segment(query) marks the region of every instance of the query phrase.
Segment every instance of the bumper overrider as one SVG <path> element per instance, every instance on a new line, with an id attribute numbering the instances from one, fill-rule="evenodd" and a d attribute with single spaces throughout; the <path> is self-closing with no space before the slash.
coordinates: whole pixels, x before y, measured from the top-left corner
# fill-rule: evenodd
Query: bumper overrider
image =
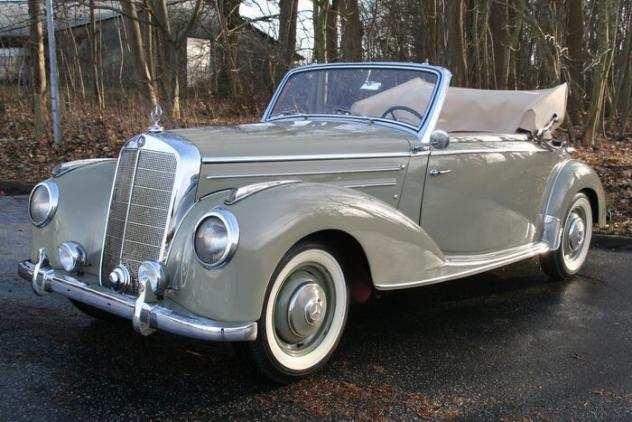
<path id="1" fill-rule="evenodd" d="M 55 270 L 49 266 L 45 257 L 40 256 L 37 264 L 29 260 L 23 261 L 18 264 L 18 274 L 24 279 L 30 282 L 36 294 L 41 295 L 48 292 L 54 292 L 74 300 L 132 321 L 134 329 L 142 335 L 148 335 L 157 330 L 161 330 L 188 337 L 209 341 L 252 341 L 256 339 L 257 331 L 257 322 L 246 322 L 234 323 L 217 321 L 198 316 L 178 307 L 174 304 L 170 307 L 146 301 L 149 287 L 144 283 L 139 283 L 138 289 L 139 293 L 137 297 L 116 292 L 95 283 L 90 284 L 64 272 Z M 160 302 L 167 304 L 167 300 Z"/>

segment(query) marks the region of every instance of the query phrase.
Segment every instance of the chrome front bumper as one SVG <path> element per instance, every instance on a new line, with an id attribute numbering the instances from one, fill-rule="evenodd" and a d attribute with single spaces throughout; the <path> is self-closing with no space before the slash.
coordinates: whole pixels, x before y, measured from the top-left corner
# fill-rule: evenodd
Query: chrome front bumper
<path id="1" fill-rule="evenodd" d="M 256 339 L 257 333 L 257 322 L 233 323 L 221 322 L 197 316 L 181 309 L 173 309 L 153 303 L 146 303 L 138 298 L 133 296 L 118 293 L 98 285 L 90 285 L 76 278 L 54 270 L 47 266 L 41 266 L 34 277 L 36 265 L 29 260 L 18 263 L 18 274 L 23 278 L 33 284 L 36 293 L 47 292 L 55 292 L 72 299 L 130 320 L 137 331 L 146 336 L 157 329 L 188 337 L 210 341 L 252 341 Z"/>

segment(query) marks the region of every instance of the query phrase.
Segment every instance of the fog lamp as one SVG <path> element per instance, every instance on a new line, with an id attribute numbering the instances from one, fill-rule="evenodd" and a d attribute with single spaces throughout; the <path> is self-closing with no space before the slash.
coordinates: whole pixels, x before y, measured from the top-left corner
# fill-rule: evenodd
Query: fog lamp
<path id="1" fill-rule="evenodd" d="M 150 287 L 151 291 L 155 294 L 161 294 L 166 289 L 168 282 L 167 272 L 163 265 L 155 261 L 145 261 L 139 266 L 138 273 L 138 281 L 145 284 Z"/>
<path id="2" fill-rule="evenodd" d="M 80 271 L 86 262 L 86 254 L 83 248 L 79 243 L 72 241 L 68 241 L 59 245 L 58 250 L 58 255 L 59 261 L 64 270 L 70 273 Z"/>

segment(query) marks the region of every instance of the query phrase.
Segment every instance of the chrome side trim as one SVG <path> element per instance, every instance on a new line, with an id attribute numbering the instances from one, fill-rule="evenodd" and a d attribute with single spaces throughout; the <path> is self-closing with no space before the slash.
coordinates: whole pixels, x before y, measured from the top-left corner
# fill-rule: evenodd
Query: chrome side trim
<path id="1" fill-rule="evenodd" d="M 453 256 L 446 259 L 446 263 L 442 272 L 448 274 L 431 277 L 423 280 L 406 282 L 393 284 L 379 283 L 375 283 L 375 287 L 380 290 L 391 290 L 429 285 L 445 281 L 457 279 L 484 272 L 543 254 L 550 250 L 547 244 L 543 242 L 539 242 L 500 252 L 492 253 L 496 256 L 486 258 L 485 255 L 473 256 L 468 257 L 462 256 Z"/>
<path id="2" fill-rule="evenodd" d="M 545 152 L 549 151 L 545 149 L 540 149 L 534 146 L 530 146 L 533 144 L 525 144 L 525 147 L 499 148 L 482 148 L 472 149 L 450 150 L 432 150 L 432 156 L 456 155 L 467 154 L 483 154 L 502 153 L 525 152 L 536 153 Z"/>
<path id="3" fill-rule="evenodd" d="M 68 173 L 79 168 L 90 165 L 107 161 L 116 161 L 116 158 L 97 158 L 93 159 L 88 159 L 76 160 L 60 164 L 54 167 L 52 171 L 52 176 L 55 178 L 59 177 L 64 174 Z"/>
<path id="4" fill-rule="evenodd" d="M 256 193 L 261 191 L 278 186 L 289 184 L 297 183 L 302 182 L 299 180 L 279 180 L 275 181 L 271 181 L 247 185 L 233 190 L 231 194 L 225 199 L 224 203 L 227 205 L 232 205 Z"/>
<path id="5" fill-rule="evenodd" d="M 452 133 L 454 134 L 450 137 L 452 141 L 456 143 L 461 142 L 498 142 L 521 141 L 529 141 L 529 135 L 527 134 L 516 133 L 502 134 L 485 133 L 485 134 L 480 133 L 474 134 L 460 135 Z"/>
<path id="6" fill-rule="evenodd" d="M 268 162 L 297 161 L 335 160 L 350 159 L 392 158 L 403 157 L 410 157 L 410 152 L 395 152 L 391 153 L 360 153 L 338 154 L 303 155 L 254 156 L 238 156 L 216 157 L 206 157 L 202 158 L 202 163 L 207 164 L 230 163 Z"/>
<path id="7" fill-rule="evenodd" d="M 220 175 L 209 175 L 204 178 L 211 180 L 219 179 L 236 178 L 274 177 L 300 176 L 317 175 L 346 174 L 362 173 L 385 172 L 393 172 L 402 170 L 401 166 L 396 167 L 382 168 L 377 168 L 373 169 L 369 168 L 365 169 L 349 170 L 316 171 L 295 172 L 289 173 L 262 173 L 242 174 L 228 175 L 224 174 Z"/>
<path id="8" fill-rule="evenodd" d="M 29 261 L 23 261 L 18 264 L 18 274 L 30 283 L 35 274 L 43 280 L 46 292 L 53 292 L 127 319 L 132 320 L 136 308 L 138 313 L 138 322 L 143 324 L 143 328 L 166 331 L 183 336 L 209 341 L 255 341 L 257 336 L 257 322 L 225 322 L 217 321 L 195 315 L 184 310 L 175 310 L 156 303 L 136 303 L 136 298 L 132 296 L 118 293 L 95 284 L 90 285 L 79 279 L 57 272 L 49 267 L 41 268 L 35 273 L 35 265 Z"/>
<path id="9" fill-rule="evenodd" d="M 396 186 L 398 182 L 394 179 L 389 179 L 388 181 L 371 183 L 371 182 L 355 184 L 345 184 L 344 187 L 349 188 L 357 189 L 358 188 L 381 187 Z"/>

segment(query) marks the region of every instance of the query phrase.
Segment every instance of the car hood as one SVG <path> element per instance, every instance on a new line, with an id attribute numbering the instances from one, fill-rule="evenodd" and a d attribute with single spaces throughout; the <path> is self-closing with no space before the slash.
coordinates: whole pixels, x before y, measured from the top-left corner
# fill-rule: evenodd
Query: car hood
<path id="1" fill-rule="evenodd" d="M 404 131 L 362 122 L 322 121 L 299 120 L 270 123 L 249 124 L 223 127 L 217 126 L 169 131 L 195 144 L 200 152 L 202 159 L 198 189 L 198 198 L 212 192 L 270 180 L 300 180 L 321 183 L 328 183 L 360 189 L 392 204 L 396 204 L 409 158 L 410 144 L 415 140 L 412 135 Z"/>
<path id="2" fill-rule="evenodd" d="M 212 126 L 196 128 L 172 130 L 171 133 L 187 139 L 197 146 L 204 161 L 210 161 L 241 157 L 269 157 L 311 155 L 354 154 L 370 153 L 375 154 L 408 151 L 414 138 L 406 132 L 373 124 L 323 121 L 300 120 L 292 121 L 274 122 L 228 126 Z"/>

